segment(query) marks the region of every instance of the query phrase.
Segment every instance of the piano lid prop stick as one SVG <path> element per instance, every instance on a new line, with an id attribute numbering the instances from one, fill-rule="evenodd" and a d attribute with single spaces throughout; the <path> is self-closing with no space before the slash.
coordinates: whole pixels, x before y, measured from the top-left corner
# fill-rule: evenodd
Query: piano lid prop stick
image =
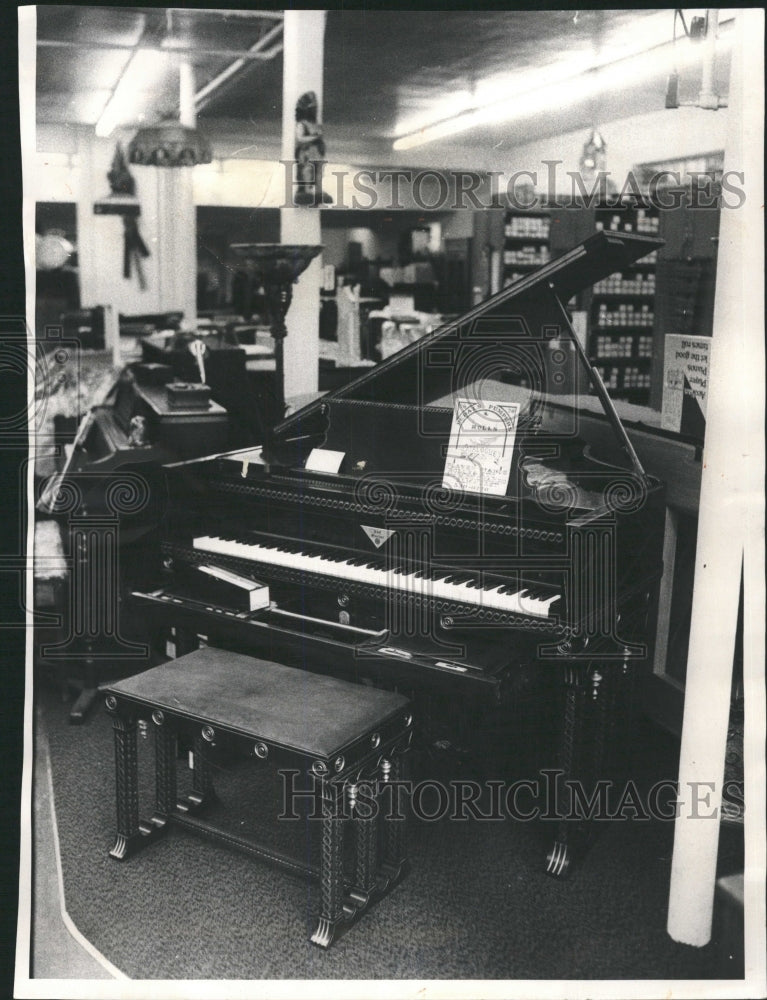
<path id="1" fill-rule="evenodd" d="M 599 372 L 590 362 L 579 337 L 571 322 L 566 309 L 557 294 L 553 283 L 549 283 L 565 329 L 569 332 L 576 351 L 580 356 L 610 422 L 637 474 L 646 481 L 648 477 L 620 419 Z"/>

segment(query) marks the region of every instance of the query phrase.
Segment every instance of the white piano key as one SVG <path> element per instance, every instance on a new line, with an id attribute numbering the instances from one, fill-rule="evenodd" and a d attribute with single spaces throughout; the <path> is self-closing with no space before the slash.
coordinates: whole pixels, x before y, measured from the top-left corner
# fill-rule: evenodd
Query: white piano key
<path id="1" fill-rule="evenodd" d="M 242 558 L 268 565 L 279 566 L 394 589 L 417 597 L 458 602 L 471 606 L 483 607 L 540 617 L 548 617 L 550 605 L 559 599 L 559 595 L 543 598 L 534 598 L 524 589 L 512 594 L 502 593 L 506 585 L 477 586 L 476 581 L 453 582 L 449 571 L 435 571 L 430 574 L 424 571 L 404 572 L 394 567 L 384 568 L 371 564 L 358 564 L 360 560 L 339 558 L 299 551 L 291 551 L 288 542 L 284 546 L 245 542 L 213 536 L 198 536 L 193 541 L 193 547 L 199 550 Z"/>

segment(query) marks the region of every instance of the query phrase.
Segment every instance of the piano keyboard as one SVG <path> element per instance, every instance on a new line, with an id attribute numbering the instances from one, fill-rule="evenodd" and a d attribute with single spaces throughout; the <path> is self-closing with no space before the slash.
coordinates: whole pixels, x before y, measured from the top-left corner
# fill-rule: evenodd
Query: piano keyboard
<path id="1" fill-rule="evenodd" d="M 381 565 L 380 561 L 357 557 L 347 558 L 313 554 L 289 544 L 245 542 L 232 537 L 200 536 L 193 539 L 193 547 L 198 550 L 247 560 L 269 566 L 276 566 L 396 590 L 415 597 L 450 601 L 479 607 L 541 618 L 549 618 L 550 606 L 559 600 L 560 594 L 551 595 L 550 591 L 537 593 L 529 586 L 518 591 L 512 586 L 492 584 L 485 586 L 471 573 L 421 569 L 411 572 Z"/>

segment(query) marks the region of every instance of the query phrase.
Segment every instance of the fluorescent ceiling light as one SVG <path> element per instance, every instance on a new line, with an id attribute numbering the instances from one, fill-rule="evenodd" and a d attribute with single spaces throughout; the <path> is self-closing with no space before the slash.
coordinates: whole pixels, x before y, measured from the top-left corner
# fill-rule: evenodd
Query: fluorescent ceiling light
<path id="1" fill-rule="evenodd" d="M 95 126 L 96 135 L 103 138 L 109 137 L 117 126 L 143 121 L 145 117 L 144 113 L 150 102 L 152 91 L 168 70 L 169 58 L 161 53 L 146 49 L 137 48 L 129 54 L 120 77 Z"/>
<path id="2" fill-rule="evenodd" d="M 647 48 L 649 42 L 661 36 L 657 18 L 647 18 L 653 25 L 644 24 L 639 36 L 631 34 L 632 42 L 604 46 L 597 61 L 591 52 L 580 51 L 541 70 L 494 77 L 479 83 L 471 96 L 463 90 L 433 106 L 427 111 L 398 124 L 399 137 L 393 143 L 394 150 L 405 150 L 467 131 L 480 126 L 495 125 L 532 116 L 548 109 L 565 107 L 590 98 L 601 92 L 631 87 L 653 75 L 667 75 L 673 68 L 682 69 L 702 59 L 702 47 L 682 38 L 675 47 L 671 41 Z M 719 26 L 726 34 L 717 40 L 722 48 L 730 43 L 727 28 L 732 26 L 731 21 Z M 668 33 L 668 12 L 664 12 L 664 30 Z M 646 46 L 642 51 L 633 51 L 640 41 Z"/>

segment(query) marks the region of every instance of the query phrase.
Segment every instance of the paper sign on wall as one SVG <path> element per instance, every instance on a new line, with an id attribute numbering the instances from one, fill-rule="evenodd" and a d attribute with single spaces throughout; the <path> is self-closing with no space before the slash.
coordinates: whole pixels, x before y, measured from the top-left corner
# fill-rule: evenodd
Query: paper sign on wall
<path id="1" fill-rule="evenodd" d="M 711 338 L 693 338 L 685 335 L 669 334 L 665 339 L 661 428 L 703 439 L 705 432 L 705 421 L 709 379 L 709 365 Z"/>
<path id="2" fill-rule="evenodd" d="M 455 403 L 450 438 L 443 477 L 443 486 L 471 492 L 502 496 L 506 494 L 511 469 L 519 410 L 519 403 L 489 401 L 457 397 Z"/>

